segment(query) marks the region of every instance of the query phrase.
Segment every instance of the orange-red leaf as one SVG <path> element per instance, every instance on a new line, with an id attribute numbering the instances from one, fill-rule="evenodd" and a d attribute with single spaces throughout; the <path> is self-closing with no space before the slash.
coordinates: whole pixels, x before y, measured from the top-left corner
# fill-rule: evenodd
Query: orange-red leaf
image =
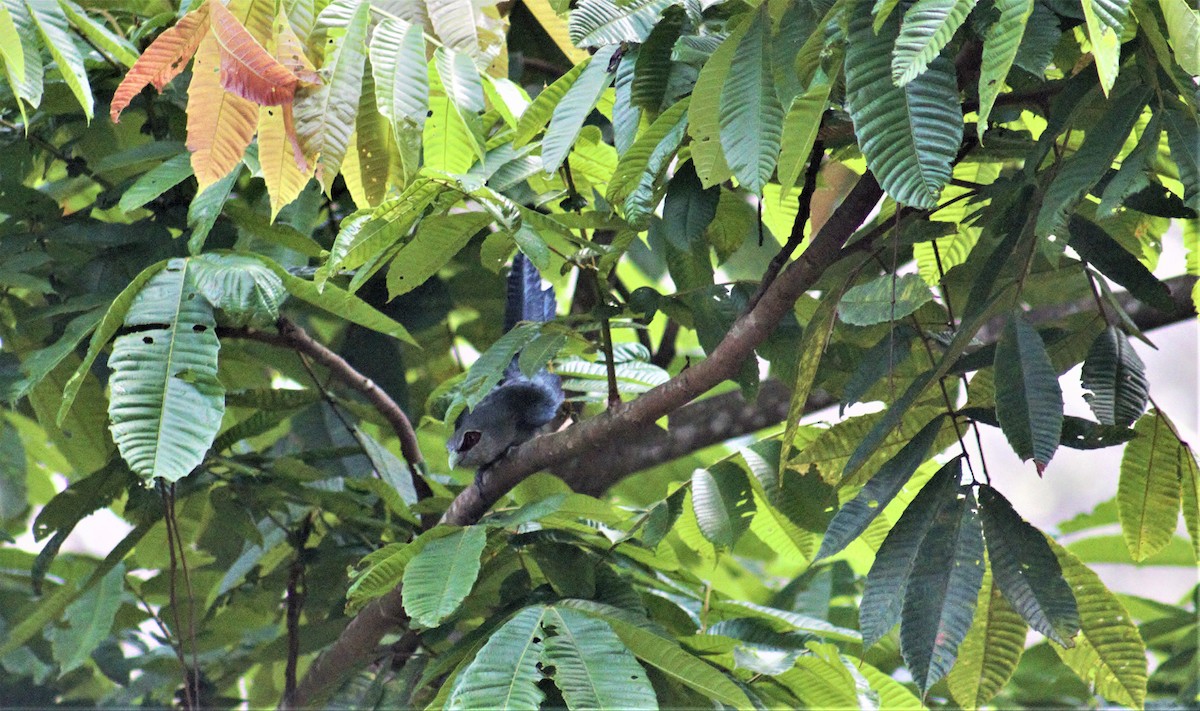
<path id="1" fill-rule="evenodd" d="M 148 83 L 154 85 L 159 91 L 185 68 L 188 60 L 192 57 L 208 30 L 209 3 L 205 2 L 187 14 L 173 27 L 164 32 L 147 48 L 130 69 L 116 91 L 110 106 L 110 117 L 114 123 L 119 122 L 119 115 L 130 102 Z"/>
<path id="2" fill-rule="evenodd" d="M 192 152 L 191 163 L 201 191 L 222 178 L 238 165 L 255 132 L 258 116 L 258 107 L 254 102 L 227 91 L 221 86 L 220 71 L 220 49 L 214 36 L 206 36 L 196 52 L 188 98 L 187 147 Z"/>
<path id="3" fill-rule="evenodd" d="M 243 25 L 221 3 L 215 2 L 210 13 L 211 28 L 219 46 L 221 85 L 228 91 L 262 105 L 273 106 L 291 102 L 294 96 L 298 77 L 268 53 Z"/>

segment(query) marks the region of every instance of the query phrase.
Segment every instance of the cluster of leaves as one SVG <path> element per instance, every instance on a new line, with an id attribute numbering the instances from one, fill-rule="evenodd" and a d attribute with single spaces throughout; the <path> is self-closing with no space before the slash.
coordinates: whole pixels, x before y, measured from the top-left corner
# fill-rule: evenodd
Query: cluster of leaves
<path id="1" fill-rule="evenodd" d="M 1200 71 L 1200 18 L 1183 0 L 678 1 L 530 0 L 507 22 L 495 6 L 464 0 L 200 0 L 180 9 L 164 3 L 5 0 L 0 6 L 4 172 L 0 172 L 0 332 L 6 412 L 0 428 L 0 520 L 9 539 L 31 523 L 40 554 L 0 548 L 0 699 L 79 698 L 116 705 L 170 702 L 189 667 L 188 704 L 271 706 L 292 686 L 299 659 L 337 642 L 350 614 L 398 595 L 420 648 L 344 683 L 335 701 L 358 705 L 637 707 L 672 706 L 920 708 L 923 702 L 1081 704 L 1095 696 L 1126 705 L 1196 697 L 1196 601 L 1171 606 L 1108 591 L 1085 563 L 1146 561 L 1192 566 L 1200 555 L 1200 468 L 1176 425 L 1156 407 L 1130 338 L 1146 339 L 1109 283 L 1165 314 L 1179 311 L 1154 271 L 1170 221 L 1182 219 L 1190 273 L 1199 274 L 1200 136 L 1193 80 Z M 473 481 L 444 467 L 445 422 L 483 398 L 515 356 L 529 373 L 552 361 L 587 420 L 611 390 L 636 399 L 724 345 L 739 314 L 756 309 L 783 261 L 826 222 L 841 172 L 876 180 L 888 197 L 822 268 L 754 352 L 792 391 L 787 422 L 739 450 L 688 454 L 591 499 L 542 474 L 525 480 L 482 519 L 429 527 Z M 1079 537 L 1065 547 L 1028 524 L 994 487 L 980 457 L 940 456 L 978 426 L 998 426 L 1017 455 L 1050 478 L 1057 449 L 1124 447 L 1114 498 L 1059 530 Z M 503 264 L 518 247 L 571 300 L 570 317 L 499 334 Z M 58 552 L 78 522 L 107 507 L 132 527 L 102 561 Z M 843 406 L 883 400 L 886 409 L 818 428 L 799 423 L 813 392 L 828 393 Z M 1067 416 L 1059 378 L 1078 364 L 1093 419 Z M 420 423 L 411 441 L 374 394 L 382 390 Z M 752 397 L 763 370 L 751 356 L 730 377 Z M 298 331 L 334 345 L 280 356 Z M 93 120 L 95 96 L 108 103 L 111 121 Z M 1024 650 L 1028 627 L 1051 640 Z M 1174 535 L 1181 508 L 1192 546 Z M 481 354 L 464 374 L 463 345 Z M 71 482 L 55 495 L 52 474 Z"/>

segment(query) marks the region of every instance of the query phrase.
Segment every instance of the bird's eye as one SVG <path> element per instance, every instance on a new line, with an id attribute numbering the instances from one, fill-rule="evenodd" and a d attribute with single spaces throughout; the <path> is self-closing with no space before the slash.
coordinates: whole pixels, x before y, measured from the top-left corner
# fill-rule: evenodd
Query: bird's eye
<path id="1" fill-rule="evenodd" d="M 481 438 L 481 433 L 478 431 L 468 431 L 464 433 L 462 443 L 458 451 L 461 452 L 465 452 L 471 449 L 478 444 Z"/>

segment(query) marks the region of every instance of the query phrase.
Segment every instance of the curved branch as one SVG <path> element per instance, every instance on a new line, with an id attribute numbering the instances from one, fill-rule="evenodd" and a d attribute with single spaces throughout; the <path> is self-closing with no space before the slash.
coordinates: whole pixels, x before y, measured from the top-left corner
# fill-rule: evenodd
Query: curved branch
<path id="1" fill-rule="evenodd" d="M 298 351 L 325 367 L 335 377 L 347 386 L 363 395 L 371 404 L 388 421 L 399 440 L 402 455 L 409 466 L 415 490 L 421 500 L 433 495 L 422 475 L 425 471 L 424 462 L 413 427 L 400 406 L 372 380 L 355 369 L 342 357 L 314 339 L 302 328 L 284 316 L 276 322 L 277 334 L 250 328 L 222 329 L 220 335 L 243 338 Z"/>

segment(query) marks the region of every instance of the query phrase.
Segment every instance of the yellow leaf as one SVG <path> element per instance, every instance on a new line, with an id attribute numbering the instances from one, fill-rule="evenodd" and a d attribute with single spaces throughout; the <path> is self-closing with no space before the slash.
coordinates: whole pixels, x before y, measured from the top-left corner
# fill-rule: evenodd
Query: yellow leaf
<path id="1" fill-rule="evenodd" d="M 187 146 L 191 153 L 193 171 L 199 183 L 199 192 L 221 179 L 238 165 L 255 132 L 258 116 L 258 106 L 252 102 L 227 91 L 221 85 L 219 66 L 220 53 L 217 41 L 210 34 L 204 38 L 196 52 L 192 78 L 188 94 Z"/>
<path id="2" fill-rule="evenodd" d="M 259 160 L 270 200 L 272 222 L 282 208 L 294 200 L 304 188 L 311 176 L 310 172 L 301 169 L 296 160 L 292 142 L 288 137 L 282 108 L 265 107 L 259 111 L 258 132 Z M 308 161 L 308 165 L 313 165 L 313 161 Z"/>

